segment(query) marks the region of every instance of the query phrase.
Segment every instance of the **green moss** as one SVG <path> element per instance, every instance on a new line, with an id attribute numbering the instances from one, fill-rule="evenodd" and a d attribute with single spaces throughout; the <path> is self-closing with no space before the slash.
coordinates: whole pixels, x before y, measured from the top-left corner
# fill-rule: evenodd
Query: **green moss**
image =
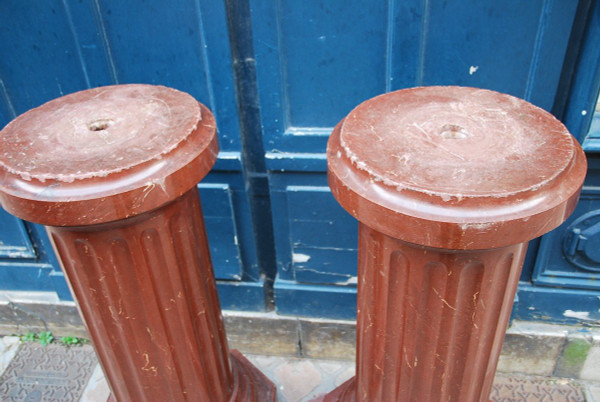
<path id="1" fill-rule="evenodd" d="M 587 341 L 580 339 L 574 339 L 569 342 L 564 351 L 563 355 L 565 364 L 568 366 L 573 367 L 582 366 L 586 359 L 591 346 Z"/>

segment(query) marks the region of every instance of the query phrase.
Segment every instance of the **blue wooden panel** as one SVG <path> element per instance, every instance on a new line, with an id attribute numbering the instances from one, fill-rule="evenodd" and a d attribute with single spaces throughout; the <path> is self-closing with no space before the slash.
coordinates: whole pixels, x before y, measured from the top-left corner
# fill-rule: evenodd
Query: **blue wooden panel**
<path id="1" fill-rule="evenodd" d="M 272 212 L 273 215 L 278 274 L 281 279 L 310 283 L 333 283 L 353 285 L 356 275 L 357 235 L 357 222 L 339 206 L 331 194 L 327 186 L 326 175 L 319 173 L 315 174 L 279 173 L 270 175 Z"/>
<path id="2" fill-rule="evenodd" d="M 281 314 L 313 317 L 318 318 L 346 319 L 351 320 L 356 318 L 356 287 L 346 286 L 304 285 L 299 285 L 295 282 L 282 279 L 276 277 L 274 288 L 276 307 L 277 312 Z"/>
<path id="3" fill-rule="evenodd" d="M 530 285 L 526 283 L 520 283 L 512 314 L 513 318 L 521 320 L 534 321 L 550 321 L 555 323 L 574 324 L 586 326 L 596 326 L 600 319 L 600 296 L 598 292 L 582 290 L 574 290 Z"/>
<path id="4" fill-rule="evenodd" d="M 4 83 L 0 76 L 0 127 L 4 127 L 8 122 L 14 118 L 16 114 L 12 107 L 9 96 L 8 97 Z"/>
<path id="5" fill-rule="evenodd" d="M 564 2 L 552 0 L 493 2 L 431 0 L 421 1 L 358 2 L 351 5 L 323 0 L 310 2 L 251 0 L 258 79 L 268 169 L 281 169 L 281 158 L 288 158 L 292 167 L 297 153 L 324 153 L 327 138 L 333 126 L 357 104 L 377 94 L 392 90 L 419 85 L 462 85 L 488 88 L 522 97 L 548 110 L 552 107 L 577 6 L 577 2 Z"/>
<path id="6" fill-rule="evenodd" d="M 100 1 L 53 1 L 40 3 L 28 0 L 20 2 L 1 2 L 0 7 L 0 49 L 0 102 L 0 126 L 4 126 L 11 118 L 56 97 L 90 87 L 120 83 L 146 83 L 170 86 L 190 93 L 213 111 L 217 120 L 221 149 L 228 151 L 240 151 L 238 122 L 224 4 L 216 0 L 201 2 L 190 0 L 146 2 L 143 7 L 135 7 L 131 3 L 110 0 Z"/>
<path id="7" fill-rule="evenodd" d="M 296 281 L 303 283 L 356 284 L 356 269 L 358 238 L 358 226 L 355 220 L 341 208 L 330 192 L 328 187 L 312 186 L 287 186 L 285 190 L 290 230 L 289 237 L 291 252 L 291 272 Z"/>
<path id="8" fill-rule="evenodd" d="M 323 152 L 325 141 L 335 123 L 360 101 L 385 91 L 385 61 L 386 39 L 385 32 L 387 21 L 385 3 L 375 4 L 365 0 L 355 3 L 350 8 L 346 3 L 326 1 L 309 2 L 260 0 L 251 2 L 254 40 L 266 151 Z"/>
<path id="9" fill-rule="evenodd" d="M 591 122 L 589 131 L 586 137 L 584 144 L 586 151 L 590 151 L 593 146 L 595 151 L 600 150 L 600 147 L 598 143 L 600 139 L 600 111 L 595 111 L 594 115 Z"/>
<path id="10" fill-rule="evenodd" d="M 265 285 L 257 259 L 255 237 L 253 230 L 248 194 L 246 193 L 242 176 L 236 172 L 216 172 L 212 171 L 202 182 L 199 186 L 213 263 L 221 304 L 224 309 L 239 310 L 264 311 L 266 307 L 265 300 Z M 226 229 L 216 227 L 220 224 L 227 225 Z M 223 210 L 229 210 L 227 214 L 223 214 Z M 226 209 L 223 205 L 230 205 Z M 214 221 L 211 217 L 218 217 Z"/>
<path id="11" fill-rule="evenodd" d="M 0 261 L 0 290 L 31 291 L 55 291 L 54 285 L 49 277 L 54 269 L 53 265 L 32 263 L 10 262 Z"/>
<path id="12" fill-rule="evenodd" d="M 170 86 L 188 92 L 210 108 L 215 113 L 220 131 L 220 145 L 223 150 L 236 150 L 240 149 L 237 116 L 229 52 L 224 5 L 218 1 L 201 2 L 190 0 L 164 1 L 145 3 L 143 7 L 133 7 L 131 3 L 114 0 L 104 0 L 92 5 L 97 22 L 96 30 L 104 39 L 105 52 L 109 60 L 109 68 L 114 80 L 119 83 L 140 82 Z"/>
<path id="13" fill-rule="evenodd" d="M 452 84 L 488 88 L 520 97 L 548 110 L 552 108 L 577 3 L 554 0 L 490 2 L 472 1 L 452 1 L 436 0 L 427 3 L 419 26 L 423 27 L 418 41 L 420 49 L 416 85 L 447 85 Z M 403 87 L 406 83 L 399 83 L 395 88 Z"/>
<path id="14" fill-rule="evenodd" d="M 3 224 L 12 220 L 19 222 L 18 226 L 23 226 L 27 236 L 26 240 L 32 248 L 33 256 L 28 256 L 25 258 L 0 258 L 0 290 L 46 291 L 57 291 L 50 276 L 59 269 L 57 262 L 53 255 L 50 243 L 43 227 L 29 223 L 23 223 L 15 218 L 3 216 L 1 222 Z M 15 231 L 10 232 L 11 235 L 18 237 L 19 229 Z M 14 242 L 15 237 L 11 237 Z"/>
<path id="15" fill-rule="evenodd" d="M 283 98 L 284 125 L 294 127 L 329 127 L 335 125 L 339 119 L 367 96 L 374 96 L 385 91 L 385 67 L 386 37 L 387 13 L 385 7 L 374 7 L 370 0 L 355 1 L 350 7 L 347 3 L 330 1 L 310 2 L 290 0 L 280 0 L 278 6 L 279 62 L 284 70 Z"/>
<path id="16" fill-rule="evenodd" d="M 355 316 L 357 244 L 358 225 L 355 219 L 345 212 L 334 199 L 327 186 L 326 175 L 319 173 L 286 173 L 270 174 L 272 210 L 273 214 L 278 273 L 274 286 L 276 308 L 279 313 L 284 314 L 350 319 Z"/>
<path id="17" fill-rule="evenodd" d="M 232 279 L 237 280 L 241 279 L 242 271 L 242 264 L 238 246 L 239 242 L 235 225 L 230 185 L 225 184 L 199 184 L 199 189 L 207 234 L 211 253 L 211 257 L 217 278 L 222 279 Z"/>
<path id="18" fill-rule="evenodd" d="M 221 308 L 228 310 L 257 311 L 266 311 L 265 298 L 265 282 L 261 280 L 255 282 L 243 281 L 231 281 L 217 280 L 217 286 Z"/>
<path id="19" fill-rule="evenodd" d="M 238 256 L 243 268 L 242 272 L 229 277 L 221 273 L 220 267 L 215 263 L 215 275 L 219 278 L 245 282 L 260 282 L 261 274 L 257 259 L 256 248 L 257 240 L 254 235 L 248 195 L 245 190 L 243 178 L 236 172 L 217 172 L 213 171 L 205 178 L 199 186 L 201 190 L 206 186 L 227 186 L 232 220 L 231 224 L 233 229 L 229 233 L 229 237 L 221 238 L 214 236 L 213 238 L 216 244 L 225 244 L 229 247 L 236 246 L 236 251 L 231 251 L 223 255 L 227 260 L 231 256 Z M 203 207 L 205 215 L 216 213 L 220 214 L 223 207 L 221 203 L 215 204 L 212 213 L 209 205 L 211 201 L 201 193 Z M 209 236 L 209 241 L 213 241 Z"/>
<path id="20" fill-rule="evenodd" d="M 31 259 L 37 256 L 28 233 L 23 222 L 17 218 L 9 214 L 0 207 L 0 259 L 5 258 L 9 258 Z"/>
<path id="21" fill-rule="evenodd" d="M 79 50 L 75 42 L 69 16 L 61 2 L 51 1 L 45 2 L 27 1 L 9 2 L 0 2 L 0 55 L 0 86 L 5 112 L 0 126 L 4 126 L 16 114 L 20 114 L 53 98 L 88 87 L 85 70 L 80 59 Z"/>

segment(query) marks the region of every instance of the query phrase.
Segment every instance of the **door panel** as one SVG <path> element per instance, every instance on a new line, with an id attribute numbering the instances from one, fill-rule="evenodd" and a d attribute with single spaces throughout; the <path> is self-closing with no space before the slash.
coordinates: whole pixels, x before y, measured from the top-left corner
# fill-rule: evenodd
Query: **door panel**
<path id="1" fill-rule="evenodd" d="M 218 279 L 230 279 L 237 280 L 241 279 L 242 271 L 242 265 L 238 245 L 238 238 L 234 220 L 231 190 L 228 184 L 199 184 L 199 190 L 202 202 L 202 206 L 213 266 L 220 267 L 216 274 Z"/>
<path id="2" fill-rule="evenodd" d="M 7 120 L 0 121 L 2 127 L 16 114 L 20 114 L 53 98 L 88 87 L 84 63 L 80 55 L 80 50 L 73 34 L 70 16 L 61 3 L 57 2 L 26 2 L 0 2 L 0 22 L 2 26 L 0 33 L 0 89 L 3 93 L 1 99 L 6 113 L 0 113 Z"/>
<path id="3" fill-rule="evenodd" d="M 22 221 L 9 214 L 0 207 L 0 221 L 2 224 L 0 227 L 0 259 L 5 258 L 20 258 L 31 259 L 36 257 L 36 253 L 34 249 L 24 224 Z"/>
<path id="4" fill-rule="evenodd" d="M 546 0 L 524 2 L 428 1 L 355 2 L 351 5 L 325 0 L 310 2 L 251 0 L 259 93 L 264 131 L 264 143 L 268 164 L 274 155 L 289 153 L 323 153 L 331 128 L 357 104 L 376 95 L 392 90 L 421 85 L 460 85 L 487 88 L 519 96 L 547 109 L 552 108 L 577 3 Z"/>
<path id="5" fill-rule="evenodd" d="M 285 193 L 287 197 L 288 217 L 290 224 L 291 264 L 292 278 L 301 283 L 326 284 L 356 284 L 355 264 L 357 259 L 358 229 L 356 222 L 346 220 L 346 213 L 334 199 L 327 186 L 286 186 Z"/>
<path id="6" fill-rule="evenodd" d="M 0 18 L 3 28 L 0 32 L 0 54 L 5 55 L 0 62 L 0 88 L 4 93 L 4 106 L 9 112 L 0 123 L 3 127 L 14 114 L 20 114 L 51 99 L 86 88 L 119 83 L 142 83 L 166 85 L 188 92 L 211 109 L 215 113 L 220 131 L 220 144 L 222 151 L 240 150 L 237 115 L 223 2 L 213 1 L 200 3 L 189 0 L 170 2 L 167 8 L 162 2 L 136 7 L 129 2 L 88 0 L 84 2 L 1 2 L 0 7 Z M 160 23 L 155 19 L 160 15 Z"/>
<path id="7" fill-rule="evenodd" d="M 49 242 L 45 243 L 40 237 L 47 240 L 42 228 L 37 225 L 27 224 L 0 208 L 0 290 L 23 291 L 54 291 L 50 276 L 55 269 L 54 260 L 48 256 L 45 249 L 50 247 Z"/>

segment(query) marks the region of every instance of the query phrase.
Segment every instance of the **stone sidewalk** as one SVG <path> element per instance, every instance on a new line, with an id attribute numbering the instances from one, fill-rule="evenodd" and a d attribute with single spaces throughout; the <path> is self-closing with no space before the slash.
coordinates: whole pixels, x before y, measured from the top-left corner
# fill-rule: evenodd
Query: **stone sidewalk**
<path id="1" fill-rule="evenodd" d="M 58 401 L 105 402 L 109 394 L 109 389 L 90 345 L 65 347 L 59 344 L 44 346 L 34 342 L 21 343 L 17 337 L 0 337 L 0 401 L 14 402 L 21 401 Z M 311 359 L 257 355 L 248 355 L 249 359 L 265 373 L 277 386 L 280 401 L 308 401 L 338 386 L 354 374 L 354 365 L 351 361 Z M 521 375 L 498 374 L 491 397 L 494 402 L 505 401 L 577 401 L 600 402 L 600 384 L 561 378 L 536 377 Z"/>

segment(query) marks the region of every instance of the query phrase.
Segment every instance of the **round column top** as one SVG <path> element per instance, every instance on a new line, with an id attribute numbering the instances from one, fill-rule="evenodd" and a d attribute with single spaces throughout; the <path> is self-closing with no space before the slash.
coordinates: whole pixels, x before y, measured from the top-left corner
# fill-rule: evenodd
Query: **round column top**
<path id="1" fill-rule="evenodd" d="M 329 140 L 327 153 L 329 180 L 333 194 L 345 209 L 366 225 L 396 238 L 425 246 L 455 249 L 485 249 L 528 241 L 558 227 L 574 209 L 586 172 L 585 154 L 561 122 L 547 112 L 523 100 L 493 91 L 462 87 L 420 87 L 388 93 L 366 101 L 353 110 L 336 126 Z"/>
<path id="2" fill-rule="evenodd" d="M 186 93 L 166 87 L 140 84 L 130 84 L 101 87 L 70 94 L 46 103 L 17 117 L 0 132 L 0 202 L 7 211 L 23 219 L 51 226 L 72 226 L 96 224 L 130 217 L 156 208 L 178 197 L 190 189 L 205 176 L 216 161 L 218 150 L 215 120 L 210 111 Z"/>

